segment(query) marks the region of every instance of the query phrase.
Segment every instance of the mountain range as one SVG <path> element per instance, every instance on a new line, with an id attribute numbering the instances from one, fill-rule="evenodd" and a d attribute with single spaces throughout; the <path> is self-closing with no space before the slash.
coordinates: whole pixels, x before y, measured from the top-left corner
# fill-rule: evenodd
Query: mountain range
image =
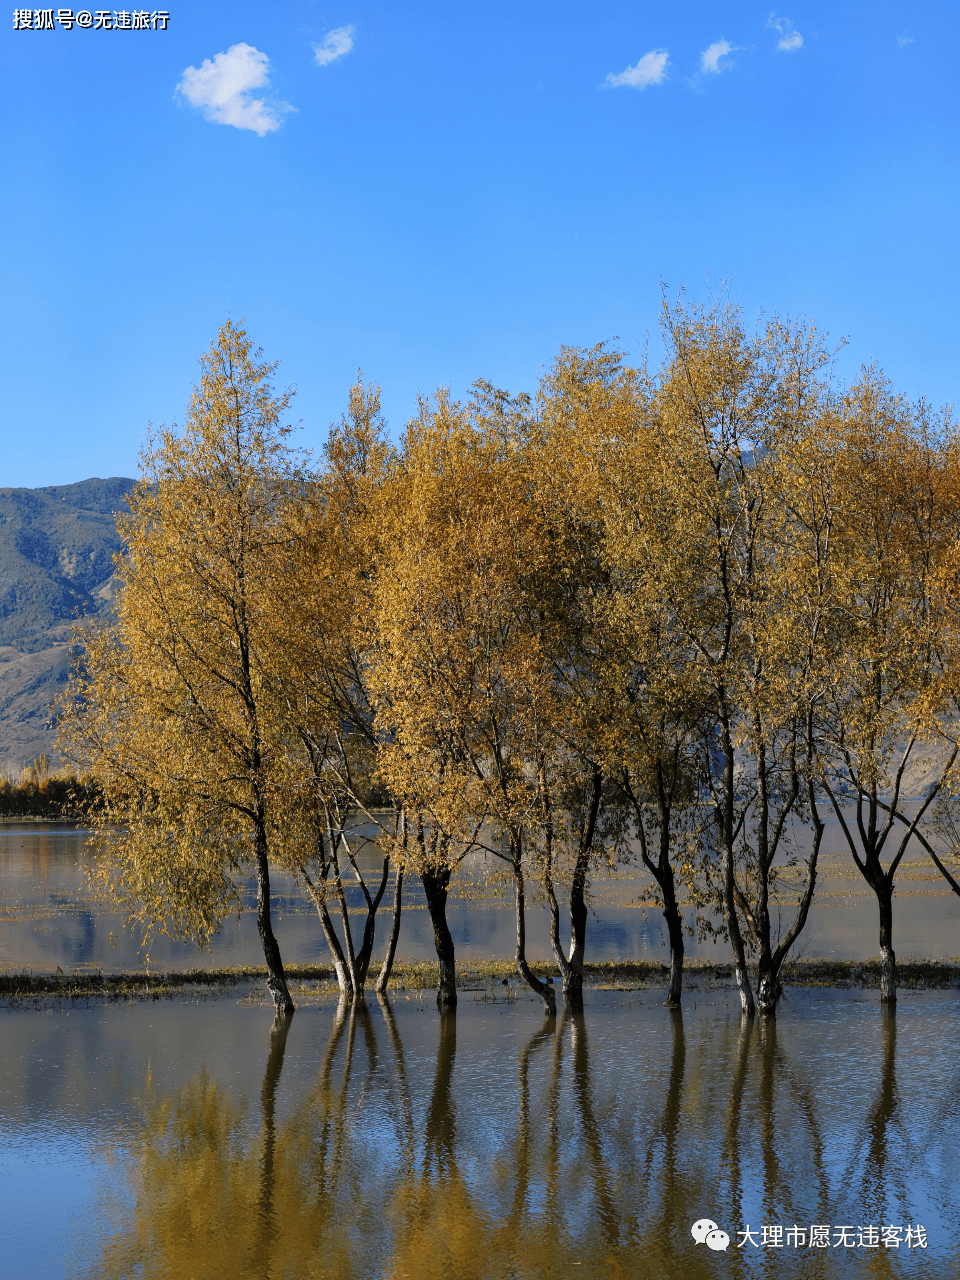
<path id="1" fill-rule="evenodd" d="M 33 489 L 0 487 L 0 773 L 16 778 L 23 767 L 44 752 L 53 766 L 59 763 L 49 705 L 67 681 L 75 650 L 71 634 L 80 619 L 110 614 L 113 604 L 114 557 L 123 548 L 116 526 L 116 514 L 126 509 L 125 496 L 136 482 L 126 477 L 93 478 L 72 484 Z"/>

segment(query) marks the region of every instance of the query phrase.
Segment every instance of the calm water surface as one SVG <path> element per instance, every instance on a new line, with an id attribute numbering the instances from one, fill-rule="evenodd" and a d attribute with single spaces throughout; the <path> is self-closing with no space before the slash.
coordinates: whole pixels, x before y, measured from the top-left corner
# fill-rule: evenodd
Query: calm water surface
<path id="1" fill-rule="evenodd" d="M 148 962 L 123 914 L 93 895 L 86 873 L 94 862 L 84 834 L 75 828 L 0 825 L 0 969 L 75 973 L 82 970 L 175 969 L 263 963 L 254 916 L 250 909 L 226 921 L 209 952 L 159 937 L 150 944 Z M 805 955 L 862 960 L 878 954 L 876 901 L 840 844 L 838 826 L 828 828 L 815 901 L 800 946 Z M 587 944 L 588 959 L 668 959 L 668 949 L 660 911 L 649 902 L 648 881 L 625 869 L 615 876 L 597 880 L 592 887 Z M 895 907 L 895 948 L 901 959 L 960 957 L 960 900 L 946 888 L 929 862 L 919 857 L 900 870 Z M 515 941 L 512 908 L 488 892 L 476 899 L 457 898 L 455 889 L 447 911 L 461 962 L 512 957 Z M 316 913 L 289 877 L 277 876 L 273 880 L 274 922 L 284 958 L 288 963 L 330 963 Z M 402 960 L 434 959 L 432 931 L 420 889 L 412 876 L 406 884 L 398 957 Z M 550 958 L 547 913 L 534 903 L 528 913 L 528 947 L 532 959 Z M 728 961 L 728 948 L 689 938 L 686 954 Z M 352 907 L 363 903 L 358 886 L 347 885 Z M 381 948 L 388 927 L 380 921 Z M 371 849 L 366 860 L 373 867 L 376 855 Z"/>
<path id="2" fill-rule="evenodd" d="M 465 993 L 457 1015 L 442 1018 L 430 1004 L 404 998 L 351 1012 L 321 1001 L 274 1029 L 271 1011 L 251 999 L 0 1010 L 0 1180 L 5 1214 L 0 1274 L 25 1280 L 65 1277 L 206 1280 L 409 1277 L 426 1280 L 568 1280 L 572 1277 L 956 1277 L 960 1270 L 960 998 L 957 993 L 905 993 L 895 1016 L 884 1016 L 872 995 L 793 993 L 776 1025 L 745 1027 L 726 993 L 698 994 L 679 1015 L 663 1009 L 649 993 L 589 992 L 585 1014 L 545 1021 L 532 1000 L 492 1001 Z M 726 1253 L 693 1243 L 690 1226 L 709 1217 L 732 1237 Z M 812 1225 L 830 1228 L 827 1249 L 798 1244 Z M 899 1248 L 867 1248 L 874 1228 L 902 1241 Z M 923 1228 L 927 1248 L 906 1248 L 906 1228 Z"/>

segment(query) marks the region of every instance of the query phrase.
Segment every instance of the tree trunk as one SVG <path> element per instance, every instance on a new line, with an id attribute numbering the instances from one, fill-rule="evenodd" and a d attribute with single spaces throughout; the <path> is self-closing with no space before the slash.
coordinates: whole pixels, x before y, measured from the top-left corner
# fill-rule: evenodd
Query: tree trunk
<path id="1" fill-rule="evenodd" d="M 759 971 L 760 1013 L 775 1016 L 782 990 L 779 976 L 785 957 L 805 926 L 814 894 L 817 878 L 818 857 L 825 828 L 816 811 L 815 804 L 811 803 L 814 825 L 814 840 L 811 855 L 808 861 L 807 882 L 803 897 L 798 905 L 798 911 L 793 923 L 781 940 L 772 955 L 768 972 Z M 764 982 L 769 978 L 769 987 L 765 989 Z"/>
<path id="2" fill-rule="evenodd" d="M 721 840 L 723 851 L 722 865 L 724 884 L 723 898 L 726 924 L 734 959 L 736 980 L 741 1002 L 742 1015 L 753 1018 L 756 1011 L 746 960 L 744 944 L 737 914 L 734 877 L 734 849 L 735 827 L 734 817 L 735 753 L 728 726 L 724 723 L 723 730 L 724 770 L 722 815 L 718 815 L 721 827 Z"/>
<path id="3" fill-rule="evenodd" d="M 387 990 L 394 961 L 399 934 L 402 903 L 402 891 L 404 870 L 402 865 L 398 865 L 396 876 L 394 898 L 390 933 L 386 952 L 375 987 L 376 994 L 381 995 Z"/>
<path id="4" fill-rule="evenodd" d="M 454 944 L 446 919 L 446 904 L 448 887 L 452 870 L 448 867 L 433 869 L 422 867 L 420 873 L 433 928 L 438 965 L 437 1005 L 441 1010 L 454 1008 L 457 1003 L 457 993 Z"/>
<path id="5" fill-rule="evenodd" d="M 742 1014 L 747 1017 L 753 1017 L 756 1011 L 752 989 L 745 961 L 736 962 L 736 969 L 735 976 L 740 997 Z"/>
<path id="6" fill-rule="evenodd" d="M 385 892 L 389 874 L 389 855 L 384 861 L 380 883 L 376 893 L 372 897 L 352 857 L 351 861 L 364 894 L 367 907 L 367 917 L 364 924 L 363 941 L 356 958 L 356 967 L 359 986 L 362 992 L 367 976 L 375 939 L 376 914 Z"/>
<path id="7" fill-rule="evenodd" d="M 893 887 L 888 882 L 875 886 L 879 906 L 880 924 L 879 938 L 881 957 L 880 984 L 880 999 L 883 1006 L 894 1006 L 897 1000 L 896 959 L 892 943 L 893 928 L 892 905 Z"/>
<path id="8" fill-rule="evenodd" d="M 752 915 L 748 910 L 747 918 L 758 953 L 757 1008 L 760 1015 L 773 1016 L 776 1011 L 776 976 L 772 971 L 772 955 L 769 904 L 769 876 L 773 855 L 770 842 L 772 818 L 767 748 L 762 729 L 759 710 L 753 706 L 753 748 L 757 777 L 757 832 L 757 876 L 755 905 Z M 797 793 L 797 782 L 794 774 L 793 798 Z M 754 677 L 759 676 L 759 669 L 754 667 Z"/>
<path id="9" fill-rule="evenodd" d="M 350 999 L 353 995 L 353 985 L 350 970 L 335 931 L 323 893 L 316 887 L 304 868 L 303 876 L 318 913 L 323 933 L 329 949 L 337 978 L 341 997 Z"/>
<path id="10" fill-rule="evenodd" d="M 560 937 L 560 910 L 553 883 L 550 864 L 548 864 L 545 876 L 545 883 L 548 901 L 551 945 L 557 965 L 562 976 L 565 991 L 568 984 L 568 961 L 563 949 Z"/>
<path id="11" fill-rule="evenodd" d="M 344 939 L 345 958 L 351 980 L 349 995 L 355 1001 L 361 1001 L 363 997 L 363 986 L 359 979 L 357 960 L 350 923 L 348 906 L 342 880 L 335 842 L 332 841 L 331 865 L 334 873 L 334 884 L 340 910 Z"/>
<path id="12" fill-rule="evenodd" d="M 257 924 L 268 972 L 267 985 L 278 1014 L 288 1015 L 296 1011 L 288 990 L 279 947 L 272 929 L 270 894 L 270 880 L 265 827 L 259 823 L 255 835 L 255 864 L 257 883 Z"/>
<path id="13" fill-rule="evenodd" d="M 670 901 L 662 908 L 667 927 L 670 947 L 670 973 L 668 994 L 664 1005 L 671 1007 L 679 1007 L 681 1003 L 684 953 L 683 926 L 682 916 L 675 901 Z"/>
<path id="14" fill-rule="evenodd" d="M 588 914 L 585 898 L 586 880 L 603 796 L 602 775 L 598 768 L 594 768 L 592 774 L 592 786 L 590 800 L 583 823 L 570 891 L 570 915 L 571 941 L 567 964 L 562 967 L 563 993 L 566 999 L 582 1008 L 583 973 L 586 927 Z"/>
<path id="15" fill-rule="evenodd" d="M 777 1009 L 778 996 L 777 995 L 778 983 L 777 979 L 768 967 L 758 975 L 757 1002 L 757 1010 L 760 1015 L 768 1017 L 775 1017 Z"/>
<path id="16" fill-rule="evenodd" d="M 658 767 L 657 800 L 659 835 L 659 851 L 655 861 L 650 855 L 643 808 L 631 783 L 629 771 L 625 770 L 620 784 L 633 806 L 636 833 L 640 844 L 642 862 L 653 877 L 660 890 L 670 946 L 670 977 L 667 998 L 664 1002 L 665 1007 L 678 1008 L 681 1002 L 684 952 L 683 924 L 677 903 L 675 876 L 671 860 L 671 831 L 675 777 L 672 782 L 666 778 L 662 767 Z"/>
<path id="17" fill-rule="evenodd" d="M 586 907 L 582 892 L 577 897 L 572 887 L 570 903 L 571 937 L 569 956 L 564 953 L 560 937 L 560 912 L 552 880 L 548 873 L 546 886 L 549 906 L 551 947 L 561 976 L 563 997 L 572 1012 L 583 1011 L 583 962 L 585 935 Z"/>
<path id="18" fill-rule="evenodd" d="M 515 887 L 516 917 L 516 948 L 515 963 L 518 976 L 542 999 L 548 1013 L 552 1015 L 556 1014 L 556 1000 L 552 985 L 537 978 L 529 968 L 525 953 L 525 888 L 518 844 L 514 849 L 513 868 Z"/>
<path id="19" fill-rule="evenodd" d="M 734 958 L 736 983 L 740 997 L 742 1014 L 748 1017 L 753 1017 L 756 1011 L 747 965 L 744 944 L 738 921 L 734 890 L 733 849 L 728 846 L 724 851 L 723 861 L 725 921 Z"/>
<path id="20" fill-rule="evenodd" d="M 769 892 L 768 885 L 769 868 L 761 864 L 759 875 L 760 881 L 755 920 L 756 934 L 759 940 L 759 952 L 757 966 L 757 1012 L 763 1017 L 772 1017 L 776 1015 L 778 979 L 772 964 L 771 933 L 768 899 Z"/>
<path id="21" fill-rule="evenodd" d="M 571 938 L 567 964 L 562 971 L 563 975 L 563 995 L 569 1001 L 582 1006 L 583 972 L 586 926 L 588 913 L 585 898 L 586 867 L 581 865 L 581 859 L 578 858 L 570 891 L 570 918 Z"/>
<path id="22" fill-rule="evenodd" d="M 561 976 L 564 996 L 572 1010 L 582 1010 L 582 949 L 580 971 L 578 975 L 572 971 L 571 963 L 564 951 L 560 936 L 560 912 L 553 881 L 553 834 L 552 821 L 545 823 L 546 847 L 546 861 L 544 877 L 549 909 L 551 947 Z M 574 954 L 573 935 L 571 935 L 571 954 Z M 571 906 L 571 922 L 573 918 L 573 911 Z"/>

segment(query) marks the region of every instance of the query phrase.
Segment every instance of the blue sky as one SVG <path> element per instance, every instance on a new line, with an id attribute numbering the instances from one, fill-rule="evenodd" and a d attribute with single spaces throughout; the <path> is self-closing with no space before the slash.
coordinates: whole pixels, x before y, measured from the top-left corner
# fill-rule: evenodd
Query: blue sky
<path id="1" fill-rule="evenodd" d="M 763 309 L 810 317 L 836 337 L 849 336 L 840 371 L 849 378 L 863 361 L 878 360 L 898 388 L 941 404 L 956 399 L 960 279 L 958 176 L 960 9 L 956 3 L 790 3 L 778 9 L 744 3 L 388 3 L 174 0 L 167 30 L 13 30 L 12 11 L 4 21 L 0 315 L 2 370 L 0 485 L 44 485 L 135 471 L 147 421 L 180 421 L 201 354 L 226 316 L 246 317 L 248 329 L 299 392 L 293 408 L 307 446 L 320 443 L 359 368 L 383 386 L 385 412 L 395 432 L 414 411 L 417 394 L 445 384 L 461 395 L 479 375 L 513 391 L 530 390 L 561 344 L 585 345 L 614 336 L 635 356 L 657 323 L 660 280 L 698 296 L 725 279 L 751 318 Z"/>

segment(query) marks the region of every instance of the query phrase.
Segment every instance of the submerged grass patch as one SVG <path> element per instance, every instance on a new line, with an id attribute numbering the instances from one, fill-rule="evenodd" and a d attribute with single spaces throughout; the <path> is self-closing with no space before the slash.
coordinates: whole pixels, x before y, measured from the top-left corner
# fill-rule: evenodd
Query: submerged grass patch
<path id="1" fill-rule="evenodd" d="M 163 973 L 120 973 L 40 974 L 27 972 L 0 974 L 0 1003 L 10 1006 L 54 999 L 123 1001 L 220 995 L 231 989 L 253 994 L 266 980 L 266 967 L 238 966 L 226 968 Z M 786 964 L 781 975 L 785 987 L 879 988 L 880 959 L 861 961 L 803 959 Z M 585 965 L 585 986 L 594 988 L 627 990 L 665 987 L 669 968 L 659 961 L 614 960 Z M 960 989 L 960 959 L 901 961 L 897 966 L 900 989 Z M 485 991 L 518 984 L 512 961 L 503 960 L 464 965 L 458 969 L 458 985 L 462 991 Z M 328 965 L 288 965 L 285 970 L 292 990 L 322 995 L 336 993 L 335 973 Z M 684 986 L 693 991 L 734 985 L 732 964 L 693 961 L 684 967 Z M 427 961 L 394 964 L 390 991 L 429 991 L 436 983 L 436 964 Z M 546 962 L 530 965 L 538 977 L 558 980 L 555 968 Z M 367 992 L 372 996 L 377 974 L 371 972 Z"/>

